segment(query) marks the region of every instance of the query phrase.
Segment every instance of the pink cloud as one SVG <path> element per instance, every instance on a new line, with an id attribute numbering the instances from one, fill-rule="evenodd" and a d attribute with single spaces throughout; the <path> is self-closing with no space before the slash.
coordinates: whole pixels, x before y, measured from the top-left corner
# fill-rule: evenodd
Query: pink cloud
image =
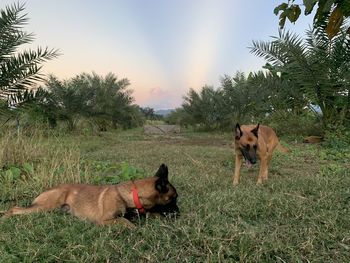
<path id="1" fill-rule="evenodd" d="M 156 87 L 149 89 L 147 94 L 143 94 L 147 96 L 142 98 L 140 97 L 136 99 L 136 103 L 140 103 L 140 106 L 149 107 L 156 109 L 166 109 L 178 107 L 181 105 L 182 101 L 182 95 L 181 91 L 173 89 L 164 89 L 159 87 Z"/>
<path id="2" fill-rule="evenodd" d="M 169 94 L 168 93 L 167 91 L 162 89 L 159 87 L 154 87 L 156 88 L 151 88 L 149 92 L 150 95 L 152 96 L 156 96 L 161 97 Z"/>

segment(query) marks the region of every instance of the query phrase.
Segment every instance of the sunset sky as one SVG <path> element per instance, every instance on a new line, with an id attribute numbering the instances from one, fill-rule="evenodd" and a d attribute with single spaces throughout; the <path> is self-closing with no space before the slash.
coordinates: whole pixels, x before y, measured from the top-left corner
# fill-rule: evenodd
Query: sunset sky
<path id="1" fill-rule="evenodd" d="M 67 79 L 83 72 L 91 73 L 93 71 L 101 75 L 111 72 L 122 78 L 129 78 L 136 104 L 157 109 L 166 109 L 181 106 L 183 96 L 191 88 L 198 90 L 206 84 L 217 87 L 221 76 L 225 74 L 232 75 L 239 70 L 247 73 L 261 68 L 266 62 L 252 55 L 247 47 L 251 46 L 253 40 L 269 40 L 271 36 L 278 36 L 278 17 L 273 14 L 273 9 L 283 1 L 263 0 L 93 0 L 62 0 L 58 1 L 48 0 L 29 0 L 24 3 L 30 20 L 25 29 L 35 34 L 36 38 L 31 47 L 39 46 L 59 49 L 62 55 L 56 59 L 45 64 L 43 71 L 54 75 L 61 79 Z M 312 22 L 312 16 L 302 16 L 295 25 L 287 23 L 287 28 L 296 33 L 302 35 Z M 0 8 L 16 1 L 0 0 Z"/>

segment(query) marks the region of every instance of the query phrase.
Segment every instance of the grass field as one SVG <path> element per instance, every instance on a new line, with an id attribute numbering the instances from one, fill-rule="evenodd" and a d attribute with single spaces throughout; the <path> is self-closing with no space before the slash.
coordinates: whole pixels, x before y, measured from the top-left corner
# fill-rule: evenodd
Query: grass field
<path id="1" fill-rule="evenodd" d="M 231 134 L 187 133 L 172 137 L 146 136 L 139 130 L 117 133 L 104 133 L 99 136 L 85 135 L 53 136 L 49 138 L 37 135 L 12 139 L 3 135 L 0 144 L 0 161 L 4 167 L 0 179 L 0 210 L 5 210 L 14 205 L 28 205 L 37 194 L 49 187 L 62 182 L 90 182 L 97 183 L 119 181 L 115 177 L 123 167 L 129 169 L 131 176 L 152 175 L 162 162 L 169 166 L 170 180 L 176 187 L 179 194 L 179 205 L 182 215 L 175 220 L 149 219 L 138 222 L 136 230 L 129 230 L 117 225 L 100 227 L 88 222 L 82 221 L 58 211 L 14 217 L 0 221 L 0 262 L 350 262 L 350 149 L 332 149 L 317 145 L 302 144 L 294 140 L 281 140 L 293 151 L 288 154 L 276 153 L 272 161 L 268 182 L 263 186 L 256 186 L 257 166 L 250 171 L 242 169 L 241 181 L 237 188 L 232 188 L 233 154 Z"/>

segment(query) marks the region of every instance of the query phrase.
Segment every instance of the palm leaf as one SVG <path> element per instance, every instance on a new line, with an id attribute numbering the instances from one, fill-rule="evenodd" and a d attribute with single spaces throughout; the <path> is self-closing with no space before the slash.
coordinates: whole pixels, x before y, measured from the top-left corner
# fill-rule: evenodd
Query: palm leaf
<path id="1" fill-rule="evenodd" d="M 43 80 L 43 76 L 40 72 L 42 68 L 42 63 L 52 59 L 59 55 L 58 50 L 38 47 L 37 50 L 26 50 L 28 51 L 17 52 L 18 46 L 32 42 L 34 35 L 23 31 L 23 26 L 26 25 L 28 20 L 24 12 L 24 5 L 17 4 L 13 4 L 0 11 L 0 98 L 8 98 L 12 95 L 32 87 L 38 82 Z"/>

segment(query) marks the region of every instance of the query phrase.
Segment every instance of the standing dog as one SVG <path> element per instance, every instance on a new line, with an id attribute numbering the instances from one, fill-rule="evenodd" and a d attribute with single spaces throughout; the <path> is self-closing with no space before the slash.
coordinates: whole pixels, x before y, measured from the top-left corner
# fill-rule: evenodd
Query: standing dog
<path id="1" fill-rule="evenodd" d="M 138 209 L 139 213 L 156 212 L 167 213 L 178 212 L 178 208 L 176 202 L 178 196 L 175 188 L 168 180 L 168 169 L 166 165 L 162 164 L 159 168 L 155 176 L 143 179 L 121 183 L 116 185 L 104 185 L 100 186 L 83 184 L 66 184 L 58 186 L 42 193 L 33 201 L 32 205 L 26 208 L 20 207 L 13 207 L 5 213 L 4 217 L 8 217 L 20 214 L 25 214 L 42 211 L 48 211 L 57 208 L 61 208 L 79 218 L 83 219 L 87 219 L 101 225 L 120 222 L 129 227 L 135 227 L 132 223 L 123 216 L 133 209 Z"/>
<path id="2" fill-rule="evenodd" d="M 267 126 L 259 125 L 255 126 L 251 125 L 244 125 L 240 126 L 237 122 L 235 130 L 235 168 L 233 180 L 233 185 L 235 186 L 239 183 L 241 164 L 242 166 L 242 159 L 244 158 L 246 164 L 249 168 L 258 161 L 256 160 L 260 158 L 260 164 L 259 173 L 258 177 L 257 184 L 261 184 L 268 179 L 268 167 L 272 157 L 274 151 L 276 147 L 283 152 L 288 152 L 289 150 L 283 147 L 280 143 L 276 134 L 273 129 Z"/>

